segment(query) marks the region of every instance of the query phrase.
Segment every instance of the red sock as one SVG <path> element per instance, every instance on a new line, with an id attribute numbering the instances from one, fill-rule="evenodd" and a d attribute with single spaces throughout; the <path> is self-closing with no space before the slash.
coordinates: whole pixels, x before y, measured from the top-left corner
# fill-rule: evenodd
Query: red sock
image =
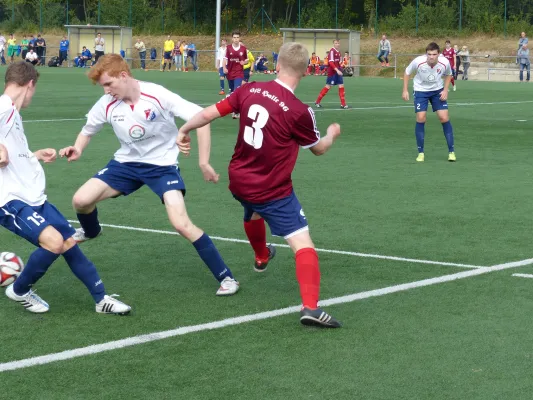
<path id="1" fill-rule="evenodd" d="M 265 219 L 261 218 L 256 220 L 244 221 L 244 229 L 251 245 L 254 250 L 256 259 L 263 262 L 268 261 L 269 253 L 268 249 L 266 246 L 266 230 L 264 220 Z"/>
<path id="2" fill-rule="evenodd" d="M 455 81 L 452 75 L 451 82 L 452 86 L 455 86 Z"/>
<path id="3" fill-rule="evenodd" d="M 296 252 L 296 274 L 300 289 L 303 306 L 308 308 L 315 309 L 318 307 L 318 303 L 320 288 L 320 273 L 318 256 L 314 248 L 303 248 Z"/>
<path id="4" fill-rule="evenodd" d="M 343 87 L 341 88 L 339 88 L 339 95 L 341 103 L 342 106 L 346 106 L 345 95 L 345 88 Z"/>
<path id="5" fill-rule="evenodd" d="M 321 91 L 316 101 L 316 104 L 319 104 L 322 99 L 327 93 L 329 90 L 329 88 L 325 87 L 321 90 Z"/>

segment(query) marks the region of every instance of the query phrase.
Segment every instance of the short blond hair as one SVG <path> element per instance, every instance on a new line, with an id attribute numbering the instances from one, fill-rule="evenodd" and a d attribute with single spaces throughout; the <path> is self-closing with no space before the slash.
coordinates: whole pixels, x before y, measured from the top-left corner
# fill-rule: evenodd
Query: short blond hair
<path id="1" fill-rule="evenodd" d="M 95 84 L 99 81 L 103 73 L 107 73 L 111 77 L 117 78 L 121 72 L 124 72 L 131 77 L 132 76 L 131 71 L 127 63 L 120 55 L 116 54 L 106 54 L 108 55 L 101 56 L 95 66 L 92 66 L 88 74 L 89 79 Z"/>
<path id="2" fill-rule="evenodd" d="M 283 45 L 280 49 L 278 57 L 278 62 L 280 65 L 280 69 L 289 70 L 296 74 L 300 76 L 304 76 L 308 66 L 309 55 L 308 51 L 304 45 L 300 43 L 294 42 L 288 42 Z"/>

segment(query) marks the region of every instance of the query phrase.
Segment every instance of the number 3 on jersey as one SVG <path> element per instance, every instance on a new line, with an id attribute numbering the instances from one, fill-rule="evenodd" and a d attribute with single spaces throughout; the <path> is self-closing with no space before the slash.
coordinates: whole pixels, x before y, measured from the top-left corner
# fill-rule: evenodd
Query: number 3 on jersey
<path id="1" fill-rule="evenodd" d="M 244 130 L 244 139 L 246 143 L 257 149 L 262 148 L 263 138 L 263 133 L 262 128 L 264 128 L 269 118 L 269 114 L 267 110 L 263 107 L 254 103 L 249 109 L 247 116 L 254 121 L 251 126 L 246 126 Z"/>

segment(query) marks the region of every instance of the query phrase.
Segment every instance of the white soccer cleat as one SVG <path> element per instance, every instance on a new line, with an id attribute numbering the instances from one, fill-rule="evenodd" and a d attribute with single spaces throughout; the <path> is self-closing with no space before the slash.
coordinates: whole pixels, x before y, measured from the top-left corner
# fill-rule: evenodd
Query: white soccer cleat
<path id="1" fill-rule="evenodd" d="M 127 314 L 131 311 L 131 307 L 124 303 L 109 295 L 105 295 L 103 299 L 98 303 L 96 305 L 96 312 L 106 314 L 114 314 L 123 315 Z"/>
<path id="2" fill-rule="evenodd" d="M 456 85 L 453 86 L 453 90 L 455 93 L 456 89 Z"/>
<path id="3" fill-rule="evenodd" d="M 239 282 L 232 278 L 228 277 L 226 277 L 220 284 L 220 286 L 216 293 L 217 296 L 227 296 L 235 294 L 238 290 L 239 290 L 240 286 Z"/>
<path id="4" fill-rule="evenodd" d="M 6 288 L 6 296 L 11 299 L 19 303 L 27 310 L 34 313 L 46 313 L 49 309 L 49 305 L 39 296 L 32 290 L 24 295 L 20 296 L 15 293 L 13 289 L 13 283 Z"/>
<path id="5" fill-rule="evenodd" d="M 72 237 L 77 243 L 80 243 L 89 240 L 94 239 L 85 236 L 85 232 L 83 228 L 77 228 L 76 231 Z M 100 231 L 96 237 L 100 236 L 102 232 L 103 228 L 101 228 Z"/>

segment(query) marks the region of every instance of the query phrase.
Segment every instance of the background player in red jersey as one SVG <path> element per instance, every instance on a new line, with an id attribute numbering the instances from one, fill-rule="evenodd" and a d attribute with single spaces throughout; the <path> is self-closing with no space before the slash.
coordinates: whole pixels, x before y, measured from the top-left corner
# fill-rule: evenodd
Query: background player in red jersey
<path id="1" fill-rule="evenodd" d="M 300 315 L 301 324 L 335 328 L 342 326 L 337 320 L 318 307 L 320 280 L 319 260 L 309 233 L 307 220 L 293 189 L 291 177 L 300 147 L 307 148 L 316 155 L 321 155 L 328 151 L 340 133 L 340 126 L 336 124 L 329 125 L 326 137 L 320 138 L 313 110 L 302 102 L 293 93 L 305 73 L 308 64 L 309 54 L 305 47 L 298 43 L 286 43 L 281 47 L 276 70 L 279 76 L 275 81 L 250 83 L 220 102 L 205 109 L 197 114 L 179 130 L 177 142 L 181 152 L 190 153 L 190 131 L 205 125 L 215 119 L 233 112 L 241 113 L 239 133 L 233 156 L 229 166 L 230 191 L 244 207 L 244 229 L 255 254 L 255 270 L 261 272 L 265 270 L 268 263 L 275 255 L 275 247 L 266 244 L 265 219 L 273 235 L 284 237 L 296 255 L 296 273 L 303 305 Z M 210 135 L 199 133 L 198 140 L 202 150 L 199 156 L 200 164 L 206 180 L 218 180 L 218 175 L 213 175 L 209 161 Z"/>
<path id="2" fill-rule="evenodd" d="M 239 87 L 241 86 L 244 79 L 244 72 L 243 67 L 248 61 L 247 48 L 240 43 L 240 32 L 234 31 L 232 34 L 232 45 L 226 48 L 226 55 L 223 64 L 223 71 L 227 76 L 230 94 Z M 239 113 L 234 113 L 233 116 L 234 119 L 239 117 Z"/>
<path id="3" fill-rule="evenodd" d="M 449 62 L 452 70 L 452 74 L 451 83 L 453 87 L 453 91 L 456 91 L 456 88 L 454 76 L 456 76 L 455 67 L 455 63 L 456 53 L 455 48 L 451 47 L 451 43 L 448 39 L 445 43 L 445 48 L 442 53 L 445 58 L 448 59 Z"/>
<path id="4" fill-rule="evenodd" d="M 322 99 L 327 93 L 330 89 L 332 85 L 338 85 L 339 89 L 339 96 L 341 103 L 341 108 L 346 109 L 349 107 L 346 104 L 345 97 L 345 93 L 343 81 L 343 73 L 340 65 L 341 59 L 341 54 L 339 50 L 340 46 L 340 40 L 333 40 L 333 47 L 330 49 L 328 57 L 328 63 L 327 80 L 325 86 L 320 93 L 315 103 L 318 108 L 322 107 L 320 103 Z"/>

